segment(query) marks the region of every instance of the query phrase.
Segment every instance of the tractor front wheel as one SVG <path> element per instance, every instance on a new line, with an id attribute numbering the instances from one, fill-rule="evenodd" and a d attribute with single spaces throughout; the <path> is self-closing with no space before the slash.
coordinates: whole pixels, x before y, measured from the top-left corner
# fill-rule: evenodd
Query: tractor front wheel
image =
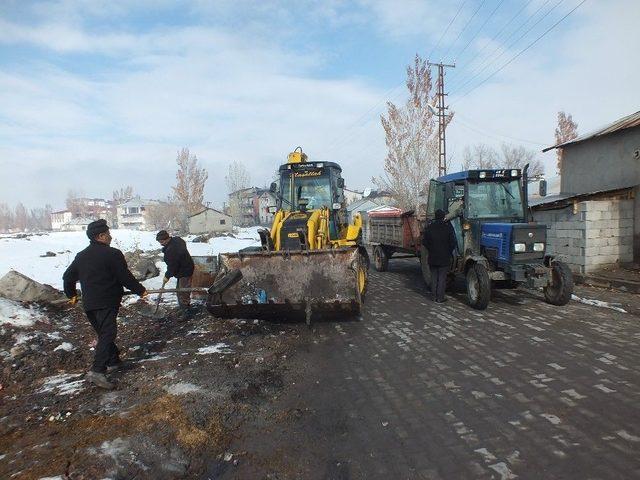
<path id="1" fill-rule="evenodd" d="M 552 278 L 552 283 L 543 289 L 546 302 L 553 305 L 560 306 L 564 306 L 570 301 L 573 291 L 574 285 L 572 273 L 568 265 L 562 262 L 553 262 L 551 266 L 552 270 L 551 274 Z"/>
<path id="2" fill-rule="evenodd" d="M 489 303 L 491 294 L 491 281 L 487 270 L 485 266 L 479 263 L 476 263 L 469 268 L 467 272 L 466 279 L 467 295 L 470 306 L 475 309 L 482 310 L 486 309 Z"/>

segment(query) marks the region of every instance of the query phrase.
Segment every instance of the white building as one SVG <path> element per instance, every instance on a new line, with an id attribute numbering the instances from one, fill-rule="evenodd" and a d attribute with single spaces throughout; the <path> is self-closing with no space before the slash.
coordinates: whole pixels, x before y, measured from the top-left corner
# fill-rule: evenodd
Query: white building
<path id="1" fill-rule="evenodd" d="M 232 218 L 231 216 L 217 210 L 208 207 L 197 213 L 188 217 L 188 233 L 195 234 L 232 232 Z"/>
<path id="2" fill-rule="evenodd" d="M 160 202 L 156 200 L 148 200 L 136 198 L 128 201 L 122 204 L 117 207 L 117 218 L 118 228 L 137 230 L 147 230 L 151 227 L 147 224 L 147 212 L 149 207 L 159 206 Z"/>
<path id="3" fill-rule="evenodd" d="M 62 226 L 62 231 L 86 231 L 88 225 L 97 219 L 85 217 L 77 217 L 70 220 Z"/>
<path id="4" fill-rule="evenodd" d="M 276 206 L 276 198 L 274 194 L 269 190 L 260 190 L 258 193 L 258 220 L 260 225 L 266 226 L 270 226 L 273 222 L 274 214 L 269 212 L 269 207 Z"/>
<path id="5" fill-rule="evenodd" d="M 63 210 L 54 212 L 50 213 L 51 220 L 51 224 L 52 230 L 57 231 L 64 230 L 64 226 L 72 220 L 72 212 L 68 210 Z"/>

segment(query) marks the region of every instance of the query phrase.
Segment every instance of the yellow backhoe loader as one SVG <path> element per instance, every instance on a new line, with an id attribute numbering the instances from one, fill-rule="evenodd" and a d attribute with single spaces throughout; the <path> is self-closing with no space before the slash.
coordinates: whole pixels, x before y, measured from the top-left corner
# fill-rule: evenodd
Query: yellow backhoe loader
<path id="1" fill-rule="evenodd" d="M 224 283 L 225 276 L 230 277 L 229 286 L 221 289 L 222 293 L 210 295 L 207 304 L 208 310 L 216 316 L 246 318 L 283 318 L 302 315 L 309 324 L 313 315 L 327 316 L 331 314 L 342 316 L 359 315 L 367 285 L 368 255 L 361 243 L 362 221 L 359 213 L 348 223 L 341 166 L 332 162 L 310 162 L 299 146 L 288 158 L 288 162 L 279 168 L 279 179 L 270 186 L 277 205 L 269 208 L 274 217 L 271 230 L 260 230 L 261 247 L 248 251 L 220 254 L 217 281 Z"/>

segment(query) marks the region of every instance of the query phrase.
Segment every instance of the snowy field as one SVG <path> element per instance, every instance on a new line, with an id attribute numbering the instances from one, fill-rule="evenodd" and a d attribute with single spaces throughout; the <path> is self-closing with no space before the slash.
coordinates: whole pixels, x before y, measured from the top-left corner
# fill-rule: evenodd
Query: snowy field
<path id="1" fill-rule="evenodd" d="M 39 235 L 31 235 L 26 238 L 18 238 L 14 235 L 0 235 L 0 278 L 11 270 L 15 270 L 41 283 L 48 284 L 60 290 L 63 288 L 62 275 L 77 253 L 89 244 L 85 232 L 51 232 Z M 193 256 L 206 256 L 229 252 L 235 252 L 246 247 L 259 245 L 258 227 L 236 229 L 233 237 L 214 237 L 207 243 L 195 243 L 191 241 L 195 236 L 184 236 L 188 249 Z M 144 251 L 157 250 L 162 247 L 155 239 L 156 232 L 139 231 L 114 228 L 111 232 L 113 239 L 112 246 L 126 252 L 138 249 Z M 37 309 L 21 307 L 13 302 L 0 297 L 0 323 L 11 323 L 17 326 L 30 326 L 41 316 Z M 163 275 L 166 269 L 165 263 L 161 261 L 156 263 L 160 270 L 160 275 L 142 282 L 147 289 L 157 289 L 161 287 Z M 40 257 L 50 251 L 57 255 L 49 257 Z M 138 297 L 132 297 L 126 301 L 135 301 Z"/>

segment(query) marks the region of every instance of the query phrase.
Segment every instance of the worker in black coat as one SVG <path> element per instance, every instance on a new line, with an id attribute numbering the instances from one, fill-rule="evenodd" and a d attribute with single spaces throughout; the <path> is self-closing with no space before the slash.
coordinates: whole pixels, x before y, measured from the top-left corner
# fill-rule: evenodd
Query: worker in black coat
<path id="1" fill-rule="evenodd" d="M 452 255 L 457 243 L 454 230 L 450 222 L 445 221 L 445 212 L 439 208 L 435 213 L 435 219 L 426 226 L 423 236 L 422 242 L 428 252 L 428 262 L 431 274 L 431 289 L 434 301 L 440 303 L 446 301 L 445 296 L 446 279 L 452 259 Z"/>
<path id="2" fill-rule="evenodd" d="M 163 287 L 174 276 L 177 280 L 177 288 L 190 288 L 192 277 L 194 270 L 194 262 L 188 250 L 185 242 L 182 238 L 175 236 L 170 236 L 167 231 L 161 230 L 156 236 L 157 241 L 161 244 L 165 262 L 167 266 L 163 281 Z M 185 314 L 189 314 L 190 300 L 191 296 L 189 292 L 179 292 L 177 295 L 179 307 Z"/>
<path id="3" fill-rule="evenodd" d="M 117 315 L 125 287 L 142 297 L 146 295 L 145 287 L 137 281 L 129 270 L 123 254 L 120 250 L 110 247 L 111 237 L 106 220 L 100 219 L 89 224 L 86 233 L 90 240 L 89 246 L 78 253 L 63 275 L 64 292 L 74 306 L 78 299 L 76 284 L 80 281 L 83 308 L 98 337 L 92 369 L 87 373 L 87 380 L 103 388 L 111 389 L 115 386 L 106 379 L 105 372 L 118 368 L 121 362 L 115 341 L 117 334 Z"/>

